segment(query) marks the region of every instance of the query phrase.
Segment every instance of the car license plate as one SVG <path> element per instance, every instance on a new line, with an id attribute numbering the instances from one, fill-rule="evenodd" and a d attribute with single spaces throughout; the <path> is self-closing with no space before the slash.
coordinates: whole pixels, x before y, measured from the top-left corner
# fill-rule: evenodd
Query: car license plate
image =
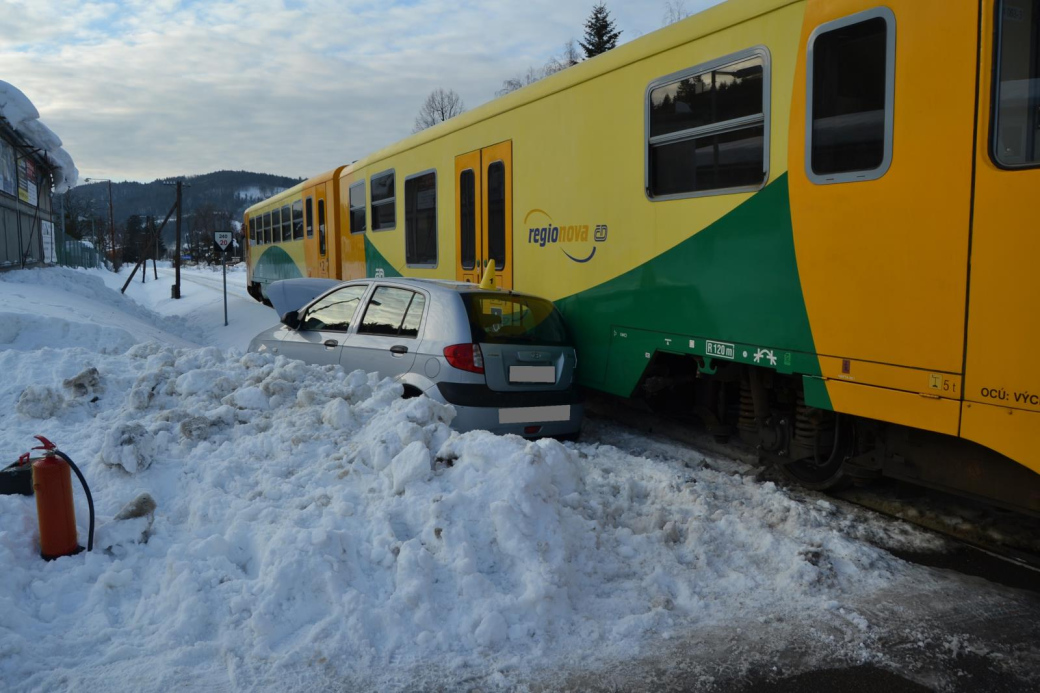
<path id="1" fill-rule="evenodd" d="M 499 424 L 538 423 L 568 421 L 571 415 L 571 405 L 558 405 L 556 406 L 528 407 L 518 408 L 499 409 Z"/>
<path id="2" fill-rule="evenodd" d="M 509 366 L 509 382 L 514 383 L 545 383 L 554 384 L 556 381 L 556 371 L 554 366 Z"/>

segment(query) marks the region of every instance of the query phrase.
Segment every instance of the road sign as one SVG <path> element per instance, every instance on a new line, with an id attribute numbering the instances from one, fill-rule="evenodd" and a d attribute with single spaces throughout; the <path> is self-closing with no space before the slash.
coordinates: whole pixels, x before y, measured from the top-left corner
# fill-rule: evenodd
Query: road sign
<path id="1" fill-rule="evenodd" d="M 232 232 L 221 232 L 219 231 L 214 233 L 214 241 L 220 247 L 223 252 L 221 256 L 222 271 L 223 277 L 224 299 L 224 325 L 228 325 L 227 297 L 226 282 L 226 257 L 227 251 L 232 243 Z"/>
<path id="2" fill-rule="evenodd" d="M 232 232 L 215 232 L 215 242 L 225 253 L 231 245 L 232 241 Z"/>

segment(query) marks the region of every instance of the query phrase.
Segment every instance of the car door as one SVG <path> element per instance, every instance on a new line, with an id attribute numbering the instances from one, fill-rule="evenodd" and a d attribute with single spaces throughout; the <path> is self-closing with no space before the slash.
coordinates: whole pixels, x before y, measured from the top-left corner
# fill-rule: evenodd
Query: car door
<path id="1" fill-rule="evenodd" d="M 415 289 L 386 285 L 377 285 L 368 300 L 356 332 L 351 338 L 349 346 L 342 354 L 341 363 L 346 369 L 360 368 L 370 372 L 377 372 L 384 377 L 396 377 L 410 370 L 415 358 L 423 327 L 423 319 L 428 298 L 424 292 Z"/>
<path id="2" fill-rule="evenodd" d="M 323 365 L 338 364 L 354 317 L 369 287 L 367 282 L 345 286 L 324 296 L 304 310 L 300 317 L 300 325 L 297 329 L 288 331 L 279 345 L 283 355 L 310 363 Z"/>

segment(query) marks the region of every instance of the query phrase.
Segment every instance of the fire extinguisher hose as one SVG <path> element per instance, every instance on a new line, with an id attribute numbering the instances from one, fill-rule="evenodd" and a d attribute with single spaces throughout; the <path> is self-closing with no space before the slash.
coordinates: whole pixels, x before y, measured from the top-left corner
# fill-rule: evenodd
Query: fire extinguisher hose
<path id="1" fill-rule="evenodd" d="M 79 480 L 84 490 L 87 500 L 89 511 L 89 524 L 88 543 L 87 550 L 92 551 L 93 545 L 95 522 L 95 515 L 92 497 L 89 488 L 85 479 L 78 467 L 67 455 L 59 450 L 56 449 L 52 452 L 65 461 L 75 473 Z"/>

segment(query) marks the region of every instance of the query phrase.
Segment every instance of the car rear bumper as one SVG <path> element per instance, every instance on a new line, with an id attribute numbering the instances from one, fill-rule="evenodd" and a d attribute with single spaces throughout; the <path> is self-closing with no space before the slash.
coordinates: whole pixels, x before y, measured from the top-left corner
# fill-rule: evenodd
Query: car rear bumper
<path id="1" fill-rule="evenodd" d="M 484 384 L 443 382 L 436 386 L 444 401 L 457 406 L 502 408 L 535 407 L 569 404 L 581 404 L 582 394 L 573 388 L 562 390 L 546 390 L 519 392 L 515 391 L 494 391 Z"/>
<path id="2" fill-rule="evenodd" d="M 464 384 L 443 382 L 428 390 L 426 394 L 441 402 L 452 404 L 457 413 L 452 425 L 457 431 L 487 430 L 497 434 L 514 434 L 530 438 L 549 436 L 564 436 L 577 433 L 580 429 L 584 413 L 581 393 L 574 389 L 555 391 L 517 392 L 496 392 L 481 384 Z"/>

